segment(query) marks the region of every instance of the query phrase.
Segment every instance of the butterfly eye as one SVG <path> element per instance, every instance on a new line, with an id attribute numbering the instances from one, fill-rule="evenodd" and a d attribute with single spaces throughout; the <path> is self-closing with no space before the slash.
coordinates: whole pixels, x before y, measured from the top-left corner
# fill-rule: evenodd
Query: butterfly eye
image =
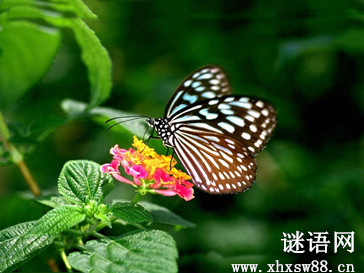
<path id="1" fill-rule="evenodd" d="M 271 104 L 254 98 L 232 95 L 224 72 L 219 67 L 211 65 L 200 68 L 193 72 L 183 81 L 169 101 L 166 108 L 164 117 L 148 121 L 149 125 L 155 128 L 158 135 L 167 147 L 172 147 L 183 165 L 190 175 L 195 185 L 202 190 L 214 194 L 239 193 L 250 188 L 255 179 L 256 167 L 255 156 L 264 148 L 271 136 L 276 123 L 276 112 Z"/>

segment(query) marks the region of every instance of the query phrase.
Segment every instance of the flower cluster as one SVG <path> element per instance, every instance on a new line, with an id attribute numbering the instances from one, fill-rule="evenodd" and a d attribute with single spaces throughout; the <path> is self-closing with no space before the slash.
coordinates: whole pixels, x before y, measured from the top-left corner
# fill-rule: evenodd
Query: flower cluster
<path id="1" fill-rule="evenodd" d="M 117 180 L 131 185 L 137 188 L 138 192 L 143 195 L 148 192 L 160 194 L 166 196 L 171 196 L 178 195 L 182 198 L 188 201 L 194 198 L 193 184 L 187 181 L 192 178 L 190 176 L 174 167 L 177 163 L 175 159 L 173 159 L 171 155 L 167 156 L 157 154 L 154 150 L 145 144 L 134 135 L 134 141 L 132 145 L 137 149 L 135 150 L 131 148 L 127 150 L 121 149 L 116 145 L 109 151 L 113 156 L 113 161 L 109 164 L 105 164 L 100 167 L 102 172 L 111 174 Z M 119 169 L 120 166 L 122 166 L 126 174 L 132 176 L 134 180 L 130 180 L 122 176 Z"/>

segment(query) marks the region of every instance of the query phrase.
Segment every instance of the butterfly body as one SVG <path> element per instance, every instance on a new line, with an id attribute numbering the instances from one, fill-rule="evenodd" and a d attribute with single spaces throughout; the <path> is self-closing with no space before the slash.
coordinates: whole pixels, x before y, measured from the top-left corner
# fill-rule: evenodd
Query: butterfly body
<path id="1" fill-rule="evenodd" d="M 173 137 L 173 134 L 175 130 L 175 127 L 170 124 L 168 120 L 168 119 L 160 117 L 161 118 L 149 118 L 147 121 L 148 124 L 155 129 L 158 135 L 162 140 L 165 147 L 169 147 L 173 148 L 172 144 L 170 142 L 170 138 Z"/>
<path id="2" fill-rule="evenodd" d="M 256 167 L 255 155 L 263 149 L 271 136 L 276 123 L 276 112 L 272 105 L 259 99 L 235 95 L 231 95 L 230 89 L 224 72 L 219 67 L 211 65 L 200 68 L 189 75 L 177 89 L 167 105 L 164 117 L 160 118 L 151 118 L 147 120 L 148 124 L 154 128 L 166 147 L 172 147 L 197 187 L 211 194 L 217 194 L 238 193 L 250 188 L 255 179 Z"/>

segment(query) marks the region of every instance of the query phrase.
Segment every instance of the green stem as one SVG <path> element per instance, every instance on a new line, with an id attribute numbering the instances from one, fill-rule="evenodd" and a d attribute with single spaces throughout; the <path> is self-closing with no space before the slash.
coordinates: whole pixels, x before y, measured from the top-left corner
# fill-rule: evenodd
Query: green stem
<path id="1" fill-rule="evenodd" d="M 99 239 L 110 239 L 108 237 L 104 235 L 97 232 L 96 232 L 92 235 L 95 237 Z"/>
<path id="2" fill-rule="evenodd" d="M 1 134 L 4 139 L 5 142 L 5 139 L 9 139 L 10 135 L 10 133 L 4 120 L 1 111 L 0 114 L 0 130 Z"/>
<path id="3" fill-rule="evenodd" d="M 141 192 L 137 192 L 135 196 L 131 202 L 131 203 L 135 205 L 135 203 L 136 205 L 141 198 L 143 196 L 139 193 Z"/>
<path id="4" fill-rule="evenodd" d="M 64 249 L 61 249 L 60 252 L 61 257 L 66 267 L 68 272 L 72 272 L 72 268 L 67 259 L 66 253 L 65 253 Z"/>
<path id="5" fill-rule="evenodd" d="M 34 179 L 29 170 L 26 164 L 23 159 L 23 156 L 13 144 L 9 142 L 10 136 L 10 132 L 5 121 L 1 112 L 0 110 L 0 137 L 4 143 L 5 148 L 9 151 L 12 160 L 18 167 L 34 196 L 40 196 L 41 192 L 39 187 L 37 183 Z"/>
<path id="6" fill-rule="evenodd" d="M 102 222 L 98 224 L 95 229 L 97 231 L 102 229 L 106 227 L 108 225 L 104 222 Z"/>

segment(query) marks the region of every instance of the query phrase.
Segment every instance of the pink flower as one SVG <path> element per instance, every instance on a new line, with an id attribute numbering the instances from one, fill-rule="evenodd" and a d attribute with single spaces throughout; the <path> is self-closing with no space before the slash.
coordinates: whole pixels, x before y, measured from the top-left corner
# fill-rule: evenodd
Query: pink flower
<path id="1" fill-rule="evenodd" d="M 119 161 L 114 159 L 110 164 L 105 164 L 101 166 L 101 171 L 105 173 L 109 173 L 111 174 L 115 173 L 119 173 L 119 170 L 118 169 L 120 165 L 120 162 Z"/>
<path id="2" fill-rule="evenodd" d="M 139 178 L 144 179 L 148 176 L 148 172 L 145 170 L 143 166 L 139 165 L 131 165 L 133 166 L 129 166 L 125 167 L 125 170 L 127 174 L 133 176 L 134 180 L 134 183 L 139 186 L 142 184 Z"/>
<path id="3" fill-rule="evenodd" d="M 188 201 L 194 198 L 193 193 L 194 193 L 192 189 L 193 184 L 186 181 L 178 181 L 175 185 L 175 192 L 182 198 L 187 201 Z"/>
<path id="4" fill-rule="evenodd" d="M 130 166 L 126 168 L 125 169 L 126 173 L 129 175 L 133 176 L 135 178 L 140 178 L 144 179 L 148 176 L 148 172 L 145 170 L 143 166 L 139 165 L 132 165 L 134 166 Z"/>
<path id="5" fill-rule="evenodd" d="M 172 196 L 177 195 L 187 201 L 191 200 L 194 196 L 193 184 L 186 181 L 186 179 L 192 179 L 187 174 L 173 167 L 177 162 L 170 156 L 162 156 L 156 153 L 156 152 L 134 136 L 134 141 L 133 146 L 137 148 L 137 150 L 131 149 L 120 149 L 118 145 L 116 145 L 110 149 L 110 152 L 113 156 L 111 163 L 102 165 L 100 169 L 102 172 L 111 174 L 116 179 L 121 182 L 134 186 L 142 195 L 148 192 L 153 193 L 157 193 L 166 196 Z M 120 171 L 120 167 L 124 169 L 125 173 L 134 179 L 130 180 L 122 176 Z"/>
<path id="6" fill-rule="evenodd" d="M 184 200 L 189 201 L 194 198 L 193 194 L 194 192 L 192 188 L 193 185 L 185 180 L 183 184 L 178 181 L 176 181 L 176 183 L 172 185 L 173 186 L 169 189 L 157 189 L 154 191 L 162 195 L 168 196 L 172 196 L 177 195 L 184 199 Z"/>
<path id="7" fill-rule="evenodd" d="M 153 179 L 157 182 L 159 183 L 164 182 L 168 182 L 173 181 L 173 176 L 170 175 L 170 174 L 159 168 L 157 168 L 154 173 L 153 175 Z"/>

